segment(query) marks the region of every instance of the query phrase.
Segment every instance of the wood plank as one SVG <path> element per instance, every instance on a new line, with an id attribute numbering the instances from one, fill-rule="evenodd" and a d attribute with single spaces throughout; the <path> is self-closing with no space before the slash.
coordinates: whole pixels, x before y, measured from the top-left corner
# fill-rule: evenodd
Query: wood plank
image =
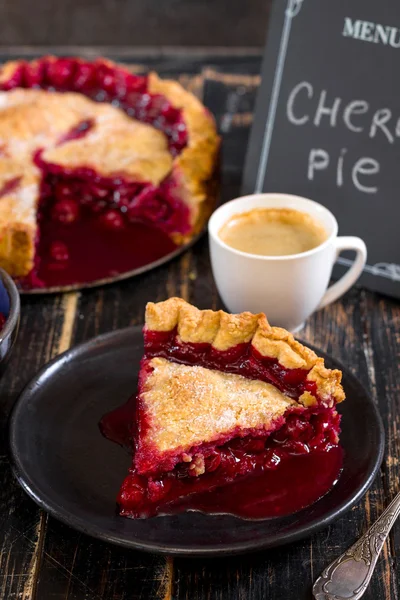
<path id="1" fill-rule="evenodd" d="M 104 43 L 112 45 L 124 44 L 135 45 L 200 45 L 205 46 L 222 44 L 232 46 L 240 45 L 263 46 L 264 42 L 271 0 L 252 0 L 252 2 L 231 2 L 227 0 L 204 0 L 200 2 L 189 2 L 185 0 L 177 0 L 161 3 L 156 0 L 137 0 L 133 2 L 121 2 L 117 0 L 99 0 L 95 3 L 72 0 L 65 0 L 57 6 L 57 10 L 52 10 L 45 0 L 36 0 L 34 12 L 28 0 L 16 0 L 12 3 L 6 2 L 1 4 L 0 32 L 3 45 L 27 43 L 34 45 L 69 44 L 95 44 Z"/>
<path id="2" fill-rule="evenodd" d="M 41 45 L 15 44 L 0 46 L 0 55 L 10 60 L 20 56 L 30 59 L 49 53 L 53 53 L 57 55 L 78 55 L 96 57 L 108 52 L 124 58 L 128 61 L 140 59 L 143 63 L 155 57 L 165 57 L 171 60 L 185 58 L 190 61 L 195 57 L 199 60 L 202 67 L 206 64 L 212 64 L 215 58 L 219 62 L 224 60 L 231 64 L 236 60 L 241 64 L 249 58 L 254 57 L 261 59 L 263 49 L 251 46 L 240 46 L 230 47 L 222 45 L 205 46 L 201 45 L 194 45 L 189 47 L 184 45 L 139 45 L 135 46 L 120 44 L 116 45 L 98 44 L 89 45 L 81 44 L 77 45 L 71 44 L 66 45 L 58 44 Z"/>
<path id="3" fill-rule="evenodd" d="M 72 530 L 51 518 L 48 525 L 46 538 L 35 599 L 74 600 L 141 600 L 172 600 L 171 593 L 173 570 L 172 562 L 169 558 L 131 551 L 102 543 Z"/>
<path id="4" fill-rule="evenodd" d="M 400 362 L 400 307 L 399 302 L 376 295 L 364 295 L 363 308 L 365 315 L 365 326 L 371 338 L 370 358 L 373 368 L 372 376 L 376 392 L 376 396 L 385 425 L 386 437 L 386 451 L 383 466 L 383 481 L 386 493 L 386 505 L 400 490 L 400 469 L 399 465 L 400 447 L 400 382 L 398 374 L 398 366 Z M 400 596 L 399 584 L 400 580 L 400 566 L 396 558 L 400 552 L 400 523 L 396 523 L 390 535 L 389 543 L 384 546 L 385 555 L 392 564 L 393 573 L 385 572 L 387 587 L 393 589 L 393 597 L 397 600 Z"/>
<path id="5" fill-rule="evenodd" d="M 244 63 L 238 63 L 227 72 L 219 67 L 206 68 L 202 71 L 205 79 L 204 100 L 206 105 L 211 107 L 217 122 L 219 130 L 223 137 L 223 172 L 238 176 L 239 183 L 244 163 L 249 133 L 252 121 L 257 92 L 260 81 L 258 71 L 246 70 Z"/>
<path id="6" fill-rule="evenodd" d="M 46 534 L 47 518 L 25 494 L 19 486 L 12 475 L 6 449 L 5 423 L 10 409 L 22 387 L 45 362 L 69 347 L 72 332 L 71 325 L 80 294 L 71 295 L 23 299 L 20 334 L 7 370 L 0 383 L 2 437 L 0 445 L 0 479 L 2 483 L 0 490 L 0 598 L 8 599 L 19 598 L 27 600 L 35 596 L 37 576 L 41 566 L 44 539 Z"/>

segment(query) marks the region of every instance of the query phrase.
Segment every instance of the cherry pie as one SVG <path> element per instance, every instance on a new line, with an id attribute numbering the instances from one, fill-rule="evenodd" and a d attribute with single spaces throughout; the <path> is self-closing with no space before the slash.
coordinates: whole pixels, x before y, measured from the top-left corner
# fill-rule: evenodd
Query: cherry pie
<path id="1" fill-rule="evenodd" d="M 338 444 L 340 418 L 335 406 L 345 398 L 341 383 L 341 371 L 325 369 L 323 359 L 297 341 L 286 330 L 270 326 L 264 314 L 242 313 L 234 316 L 221 311 L 199 310 L 179 298 L 172 298 L 164 302 L 147 304 L 144 334 L 145 355 L 142 359 L 133 430 L 134 450 L 133 465 L 121 488 L 118 500 L 121 515 L 137 518 L 150 516 L 164 511 L 168 504 L 191 495 L 219 488 L 249 474 L 273 471 L 286 456 L 328 452 Z"/>
<path id="2" fill-rule="evenodd" d="M 36 284 L 41 260 L 50 260 L 50 269 L 61 275 L 72 256 L 76 262 L 86 260 L 86 254 L 92 254 L 92 268 L 96 269 L 118 245 L 123 259 L 130 251 L 129 243 L 141 228 L 155 227 L 170 249 L 183 244 L 201 229 L 212 208 L 209 188 L 215 174 L 219 142 L 213 118 L 200 101 L 174 81 L 161 80 L 155 73 L 135 75 L 125 68 L 102 58 L 92 62 L 77 58 L 57 58 L 49 56 L 30 62 L 20 61 L 6 63 L 0 72 L 0 266 L 16 277 L 32 276 Z M 85 238 L 85 245 L 75 257 L 70 245 L 76 237 Z M 98 254 L 96 234 L 107 248 L 107 253 Z M 111 272 L 113 267 L 102 266 Z"/>

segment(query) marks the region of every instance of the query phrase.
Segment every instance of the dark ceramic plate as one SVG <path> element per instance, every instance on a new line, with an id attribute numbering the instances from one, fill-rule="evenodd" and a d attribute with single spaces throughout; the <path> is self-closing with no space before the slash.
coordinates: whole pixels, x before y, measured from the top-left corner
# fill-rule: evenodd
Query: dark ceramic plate
<path id="1" fill-rule="evenodd" d="M 142 550 L 187 555 L 217 555 L 239 553 L 280 545 L 309 535 L 339 517 L 363 496 L 375 477 L 383 457 L 384 435 L 380 417 L 373 402 L 355 377 L 329 357 L 325 357 L 328 366 L 343 368 L 344 384 L 348 399 L 340 408 L 343 415 L 341 440 L 345 450 L 344 470 L 337 484 L 331 492 L 311 506 L 290 516 L 258 521 L 245 520 L 225 515 L 209 515 L 193 512 L 144 520 L 134 520 L 118 517 L 115 511 L 115 497 L 130 464 L 130 457 L 123 449 L 103 438 L 98 429 L 98 422 L 104 414 L 125 402 L 135 389 L 139 362 L 143 351 L 141 327 L 135 327 L 106 334 L 59 356 L 40 371 L 23 392 L 16 404 L 10 420 L 10 442 L 15 474 L 21 485 L 37 504 L 68 525 L 102 540 Z"/>

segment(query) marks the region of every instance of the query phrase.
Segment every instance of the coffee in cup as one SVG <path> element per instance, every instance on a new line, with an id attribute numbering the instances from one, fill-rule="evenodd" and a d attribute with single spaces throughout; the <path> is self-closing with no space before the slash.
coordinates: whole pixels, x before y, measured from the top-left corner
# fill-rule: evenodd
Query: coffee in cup
<path id="1" fill-rule="evenodd" d="M 324 226 L 309 214 L 294 209 L 280 208 L 258 208 L 250 211 L 233 215 L 222 227 L 219 232 L 220 239 L 229 246 L 237 250 L 251 254 L 266 256 L 284 256 L 302 253 L 317 247 L 327 239 L 328 234 Z"/>

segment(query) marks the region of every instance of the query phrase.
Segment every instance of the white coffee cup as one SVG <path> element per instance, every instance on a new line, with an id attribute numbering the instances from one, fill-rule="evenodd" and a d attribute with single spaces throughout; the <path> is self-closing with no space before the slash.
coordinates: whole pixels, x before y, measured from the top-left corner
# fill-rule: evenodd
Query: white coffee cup
<path id="1" fill-rule="evenodd" d="M 365 244 L 361 238 L 350 236 L 338 237 L 338 225 L 336 219 L 328 209 L 314 201 L 302 197 L 286 194 L 265 193 L 246 196 L 230 201 L 219 207 L 211 216 L 208 227 L 212 269 L 219 293 L 228 310 L 234 313 L 249 311 L 254 313 L 264 312 L 272 325 L 281 326 L 291 331 L 295 331 L 301 328 L 305 320 L 315 311 L 333 302 L 345 293 L 354 283 L 361 273 L 366 262 L 367 252 Z M 233 248 L 222 241 L 218 234 L 222 226 L 234 215 L 249 211 L 256 208 L 289 208 L 308 213 L 324 226 L 328 234 L 327 239 L 317 247 L 299 254 L 280 256 L 263 256 L 247 253 Z M 356 260 L 343 277 L 328 288 L 333 266 L 339 254 L 345 250 L 356 250 Z"/>

